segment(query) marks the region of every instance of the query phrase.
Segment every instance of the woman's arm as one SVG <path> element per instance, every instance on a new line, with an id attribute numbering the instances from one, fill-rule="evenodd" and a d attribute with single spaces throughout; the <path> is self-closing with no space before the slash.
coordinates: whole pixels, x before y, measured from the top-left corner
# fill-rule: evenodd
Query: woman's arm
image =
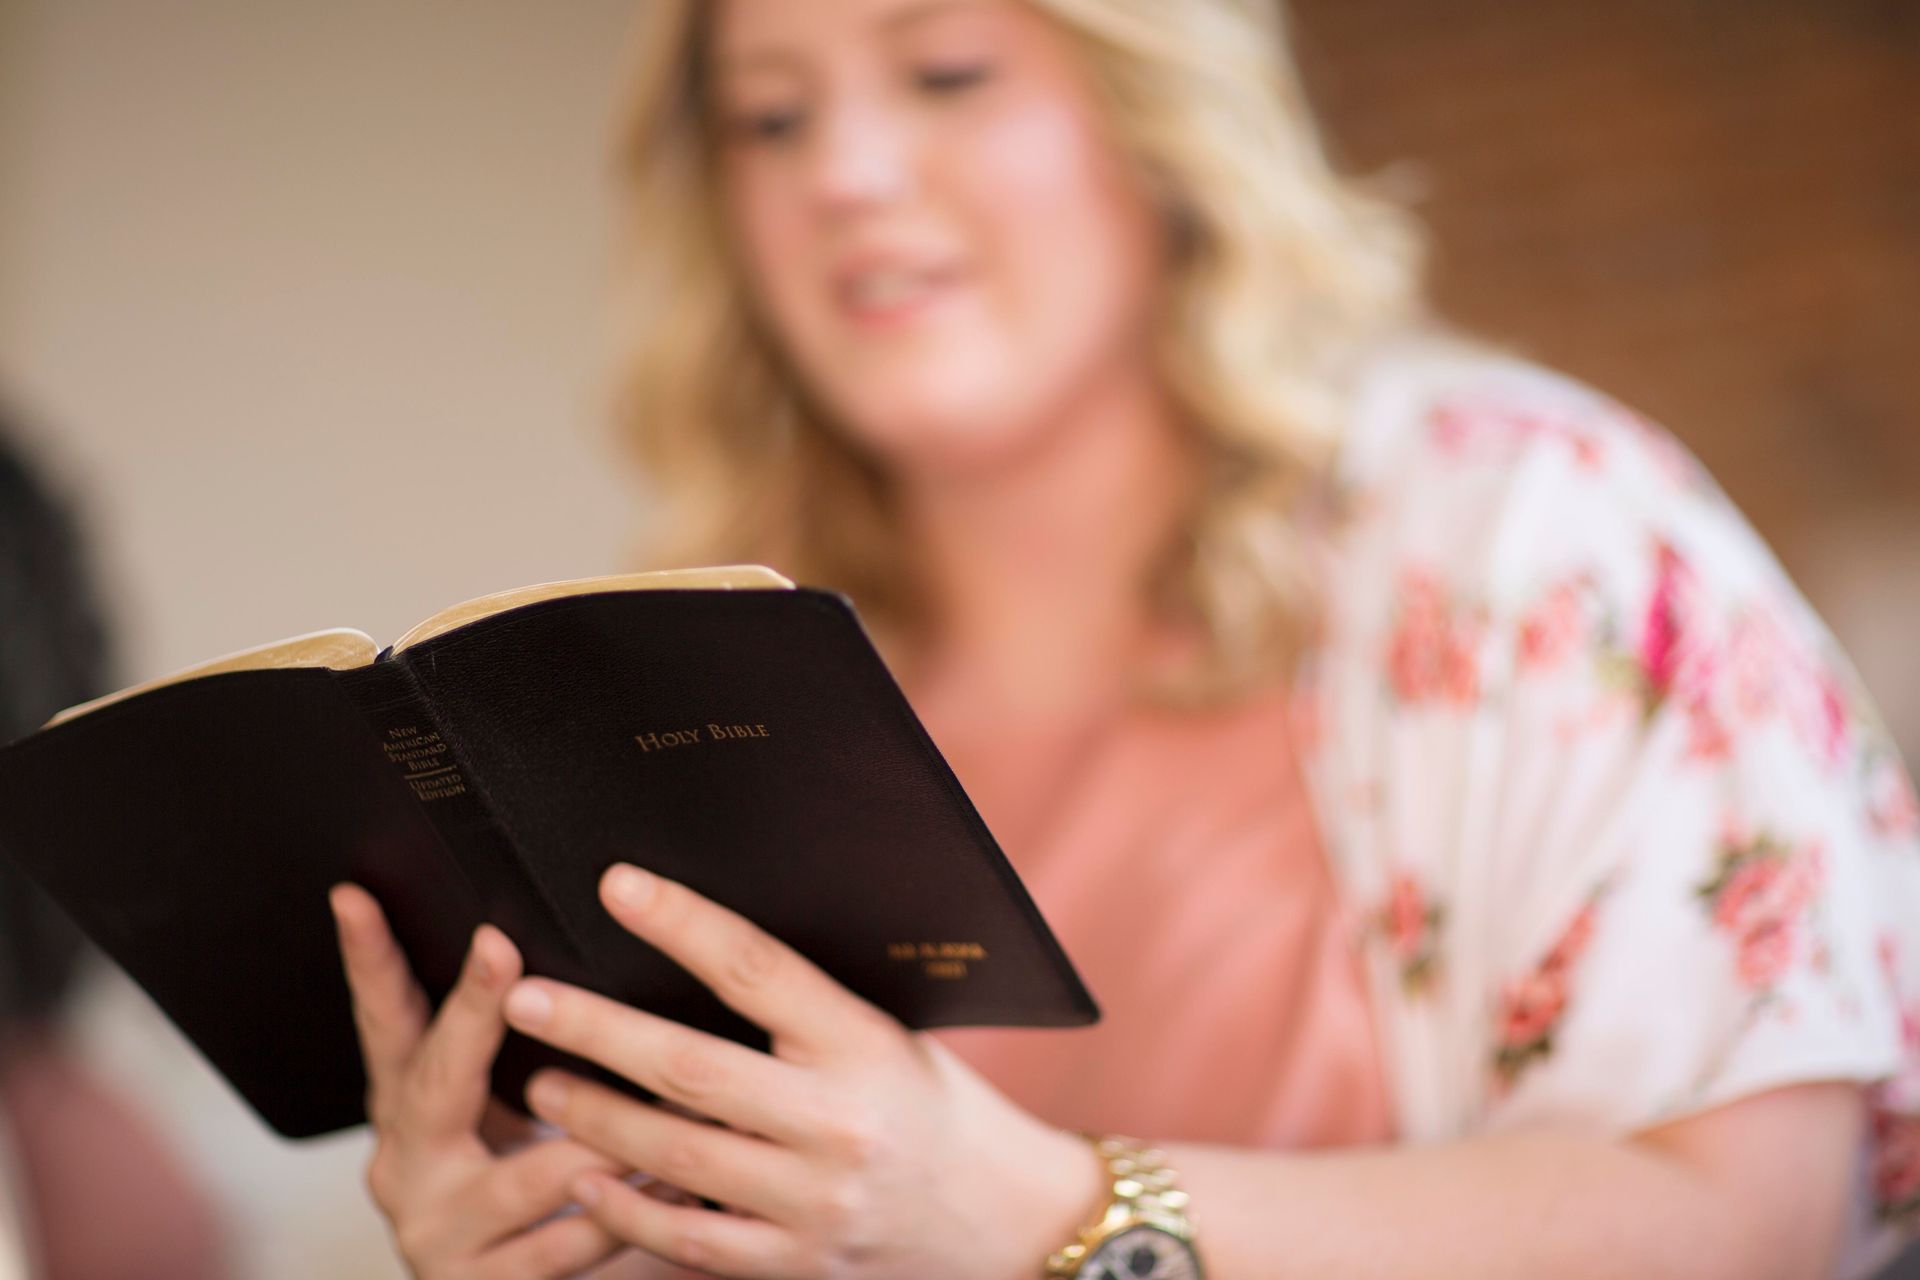
<path id="1" fill-rule="evenodd" d="M 1859 1138 L 1859 1093 L 1850 1083 L 1792 1086 L 1737 1101 L 1624 1142 L 1570 1130 L 1532 1130 L 1433 1146 L 1292 1154 L 1219 1146 L 1166 1144 L 1162 1147 L 1192 1193 L 1202 1255 L 1210 1280 L 1279 1280 L 1336 1275 L 1356 1280 L 1426 1280 L 1612 1276 L 1799 1280 L 1830 1274 L 1844 1223 L 1850 1159 Z M 684 1280 L 701 1275 L 637 1249 L 591 1274 L 590 1280 Z M 1065 1221 L 1055 1237 L 1035 1237 L 1034 1263 L 1070 1238 L 1075 1223 Z"/>
<path id="2" fill-rule="evenodd" d="M 1089 1145 L 1017 1108 L 929 1036 L 916 1036 L 746 920 L 676 883 L 617 867 L 602 881 L 602 900 L 617 920 L 707 984 L 724 1003 L 771 1033 L 770 1055 L 549 979 L 522 980 L 503 1004 L 510 1025 L 625 1076 L 678 1107 L 722 1122 L 708 1125 L 566 1073 L 538 1073 L 528 1094 L 535 1113 L 619 1166 L 646 1170 L 694 1193 L 746 1209 L 744 1216 L 664 1203 L 596 1172 L 574 1183 L 574 1197 L 612 1237 L 703 1272 L 765 1280 L 1024 1279 L 1071 1237 L 1103 1198 L 1103 1166 Z M 1777 1088 L 1624 1141 L 1586 1130 L 1516 1132 L 1440 1146 L 1310 1155 L 1169 1144 L 1165 1153 L 1183 1176 L 1211 1280 L 1281 1280 L 1329 1275 L 1417 1280 L 1614 1277 L 1808 1277 L 1830 1272 L 1862 1120 L 1856 1087 L 1824 1084 Z"/>
<path id="3" fill-rule="evenodd" d="M 1860 1122 L 1857 1088 L 1838 1083 L 1791 1087 L 1740 1100 L 1623 1143 L 1573 1131 L 1526 1131 L 1430 1147 L 1288 1155 L 1232 1147 L 1168 1144 L 1163 1148 L 1191 1191 L 1209 1280 L 1279 1280 L 1336 1275 L 1356 1280 L 1424 1280 L 1607 1276 L 1713 1278 L 1813 1277 L 1830 1273 L 1844 1220 L 1847 1178 Z M 636 1250 L 592 1273 L 590 1280 L 683 1280 L 700 1274 Z M 1035 1259 L 1066 1241 L 1071 1226 L 1035 1247 Z"/>
<path id="4" fill-rule="evenodd" d="M 1748 1097 L 1622 1142 L 1572 1129 L 1520 1131 L 1431 1146 L 1288 1155 L 1227 1147 L 1171 1144 L 1162 1147 L 1190 1193 L 1199 1246 L 1211 1280 L 1278 1280 L 1335 1275 L 1355 1280 L 1468 1280 L 1611 1277 L 1765 1280 L 1830 1275 L 1844 1226 L 1852 1158 L 1860 1140 L 1861 1106 L 1858 1088 L 1842 1082 L 1791 1086 Z"/>

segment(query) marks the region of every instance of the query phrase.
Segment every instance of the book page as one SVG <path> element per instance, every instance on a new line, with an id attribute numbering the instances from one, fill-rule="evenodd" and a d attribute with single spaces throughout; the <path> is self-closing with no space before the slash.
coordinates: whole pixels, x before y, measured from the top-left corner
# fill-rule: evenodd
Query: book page
<path id="1" fill-rule="evenodd" d="M 421 621 L 393 643 L 392 653 L 508 609 L 544 600 L 597 592 L 649 589 L 791 589 L 795 584 L 775 571 L 760 565 L 734 565 L 617 574 L 536 584 L 496 592 L 454 604 Z M 47 728 L 135 695 L 201 676 L 240 670 L 304 667 L 324 667 L 343 670 L 370 664 L 378 657 L 378 645 L 368 634 L 352 628 L 335 628 L 254 646 L 218 657 L 61 710 L 43 724 Z"/>
<path id="2" fill-rule="evenodd" d="M 364 632 L 349 628 L 335 628 L 254 646 L 212 659 L 61 710 L 43 724 L 43 729 L 138 694 L 200 676 L 238 670 L 308 667 L 352 668 L 371 664 L 379 652 L 376 642 Z"/>
<path id="3" fill-rule="evenodd" d="M 793 582 L 771 569 L 761 565 L 734 565 L 628 573 L 543 583 L 493 593 L 451 605 L 422 621 L 392 644 L 393 653 L 507 609 L 544 600 L 598 592 L 649 589 L 792 589 Z"/>

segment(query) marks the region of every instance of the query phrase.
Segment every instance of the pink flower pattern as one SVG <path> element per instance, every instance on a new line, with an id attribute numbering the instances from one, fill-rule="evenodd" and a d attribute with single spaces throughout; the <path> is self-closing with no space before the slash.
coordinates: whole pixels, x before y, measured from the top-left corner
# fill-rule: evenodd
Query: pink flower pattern
<path id="1" fill-rule="evenodd" d="M 1881 1220 L 1910 1229 L 1920 1223 L 1920 1114 L 1904 1113 L 1890 1108 L 1875 1106 L 1871 1113 L 1871 1133 L 1874 1146 L 1872 1176 L 1875 1211 Z"/>
<path id="2" fill-rule="evenodd" d="M 1902 839 L 1920 835 L 1920 799 L 1895 753 L 1887 748 L 1870 753 L 1865 765 L 1870 819 L 1875 830 L 1887 839 Z"/>
<path id="3" fill-rule="evenodd" d="M 1444 909 L 1432 901 L 1414 874 L 1401 869 L 1393 875 L 1384 903 L 1374 913 L 1373 925 L 1385 942 L 1397 965 L 1403 989 L 1413 995 L 1429 990 L 1437 979 L 1439 966 L 1438 938 L 1445 916 Z"/>
<path id="4" fill-rule="evenodd" d="M 1751 990 L 1765 992 L 1774 987 L 1806 949 L 1806 912 L 1820 886 L 1824 871 L 1824 851 L 1817 841 L 1795 849 L 1768 832 L 1750 836 L 1730 828 L 1720 848 L 1713 875 L 1695 889 L 1715 928 L 1725 932 L 1735 943 L 1735 969 L 1741 983 Z"/>
<path id="5" fill-rule="evenodd" d="M 1390 639 L 1387 666 L 1390 686 L 1403 704 L 1437 703 L 1464 706 L 1473 704 L 1480 695 L 1479 647 L 1485 628 L 1484 612 L 1465 607 L 1453 598 L 1442 580 L 1433 571 L 1415 566 L 1402 575 L 1397 624 Z"/>
<path id="6" fill-rule="evenodd" d="M 1378 398 L 1400 418 L 1350 482 L 1369 497 L 1353 518 L 1367 534 L 1336 584 L 1393 583 L 1384 614 L 1363 584 L 1327 641 L 1337 653 L 1313 735 L 1316 752 L 1336 760 L 1325 795 L 1348 825 L 1345 858 L 1377 860 L 1362 883 L 1381 885 L 1363 915 L 1388 964 L 1386 1006 L 1422 1053 L 1473 1053 L 1484 1065 L 1474 1100 L 1423 1088 L 1408 1094 L 1422 1135 L 1458 1133 L 1494 1105 L 1528 1117 L 1572 1109 L 1632 1121 L 1734 1080 L 1766 1075 L 1773 1054 L 1795 1063 L 1809 1036 L 1837 1037 L 1819 1060 L 1882 1058 L 1889 993 L 1907 1049 L 1897 1086 L 1875 1090 L 1868 1159 L 1878 1220 L 1920 1232 L 1920 796 L 1832 639 L 1689 451 L 1660 426 L 1567 380 L 1469 358 L 1407 373 L 1411 393 Z M 1673 984 L 1672 998 L 1698 1004 L 1700 1033 L 1627 1005 L 1618 973 L 1601 985 L 1586 976 L 1600 964 L 1710 965 Z M 1515 956 L 1501 940 L 1530 933 L 1535 902 L 1564 901 L 1573 867 L 1602 879 L 1539 957 Z M 1581 1057 L 1587 1028 L 1622 1046 L 1654 1023 L 1664 1028 L 1633 1080 L 1615 1080 Z M 1488 991 L 1493 1005 L 1431 998 L 1442 980 L 1457 994 Z M 1582 822 L 1525 786 L 1562 787 Z M 1490 918 L 1498 927 L 1466 936 L 1460 922 Z M 1744 1019 L 1749 1030 L 1736 1038 L 1715 1031 Z M 1666 998 L 1656 977 L 1645 998 Z M 1882 963 L 1861 962 L 1878 942 Z"/>
<path id="7" fill-rule="evenodd" d="M 1509 1091 L 1526 1068 L 1553 1053 L 1553 1038 L 1570 1004 L 1574 970 L 1592 940 L 1598 906 L 1605 889 L 1592 895 L 1577 912 L 1533 971 L 1507 982 L 1501 993 L 1492 1066 L 1492 1084 L 1496 1095 Z"/>
<path id="8" fill-rule="evenodd" d="M 1430 439 L 1442 455 L 1461 460 L 1487 457 L 1508 459 L 1534 440 L 1553 440 L 1565 446 L 1579 467 L 1596 471 L 1606 462 L 1606 443 L 1593 424 L 1572 413 L 1495 399 L 1460 396 L 1441 400 L 1430 408 L 1427 419 Z"/>
<path id="9" fill-rule="evenodd" d="M 1592 585 L 1589 577 L 1578 577 L 1554 584 L 1537 604 L 1522 616 L 1520 624 L 1518 662 L 1523 670 L 1542 672 L 1554 670 L 1590 641 L 1591 630 L 1586 601 Z"/>
<path id="10" fill-rule="evenodd" d="M 1659 537 L 1652 543 L 1653 583 L 1641 611 L 1639 631 L 1630 648 L 1610 647 L 1599 655 L 1602 679 L 1635 699 L 1643 721 L 1650 721 L 1677 694 L 1698 722 L 1710 713 L 1704 708 L 1705 688 L 1713 669 L 1712 654 L 1701 624 L 1701 588 L 1692 566 L 1669 541 Z M 1702 722 L 1696 724 L 1696 738 L 1703 744 L 1711 744 L 1717 736 L 1713 725 Z"/>
<path id="11" fill-rule="evenodd" d="M 1900 1031 L 1903 1045 L 1916 1059 L 1920 1059 L 1920 996 L 1900 1008 Z M 1886 933 L 1879 938 L 1876 950 L 1883 973 L 1890 984 L 1896 984 L 1900 970 L 1899 959 L 1900 947 L 1897 939 L 1892 933 Z"/>

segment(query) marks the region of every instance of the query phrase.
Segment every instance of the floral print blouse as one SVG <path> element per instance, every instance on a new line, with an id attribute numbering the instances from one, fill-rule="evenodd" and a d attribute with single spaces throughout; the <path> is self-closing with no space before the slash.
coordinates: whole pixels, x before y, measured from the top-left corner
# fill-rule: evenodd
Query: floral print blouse
<path id="1" fill-rule="evenodd" d="M 1841 1275 L 1865 1274 L 1920 1225 L 1920 809 L 1908 774 L 1843 655 L 1762 542 L 1685 449 L 1660 427 L 1579 382 L 1516 357 L 1424 337 L 1395 343 L 1368 365 L 1337 471 L 1337 512 L 1315 535 L 1328 608 L 1300 684 L 1304 760 L 1332 872 L 1365 918 L 1367 976 L 1402 1141 L 1429 1141 L 1548 1120 L 1582 1120 L 1627 1133 L 1788 1082 L 1846 1078 L 1869 1085 L 1871 1128 L 1859 1158 L 1855 1221 Z"/>

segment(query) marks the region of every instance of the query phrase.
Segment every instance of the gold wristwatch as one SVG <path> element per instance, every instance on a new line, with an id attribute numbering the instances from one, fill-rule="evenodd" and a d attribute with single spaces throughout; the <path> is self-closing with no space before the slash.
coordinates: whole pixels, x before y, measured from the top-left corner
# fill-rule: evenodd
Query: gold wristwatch
<path id="1" fill-rule="evenodd" d="M 1176 1185 L 1177 1173 L 1164 1164 L 1162 1153 L 1135 1140 L 1121 1136 L 1080 1133 L 1102 1157 L 1113 1180 L 1110 1201 L 1092 1223 L 1080 1229 L 1078 1239 L 1048 1257 L 1042 1275 L 1049 1280 L 1201 1280 L 1205 1275 L 1194 1245 L 1194 1229 L 1185 1212 L 1189 1197 Z"/>

